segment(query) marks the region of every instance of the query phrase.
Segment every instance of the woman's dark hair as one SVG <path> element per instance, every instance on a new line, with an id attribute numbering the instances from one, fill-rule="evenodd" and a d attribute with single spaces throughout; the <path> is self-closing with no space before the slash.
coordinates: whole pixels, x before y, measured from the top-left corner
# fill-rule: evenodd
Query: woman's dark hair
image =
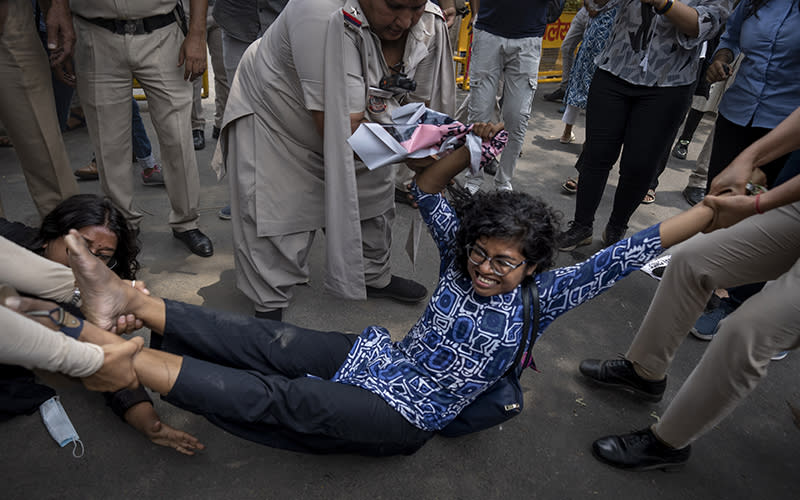
<path id="1" fill-rule="evenodd" d="M 136 258 L 140 250 L 134 233 L 120 210 L 113 205 L 110 199 L 91 194 L 80 194 L 68 198 L 60 203 L 49 213 L 45 216 L 39 231 L 39 243 L 42 245 L 67 234 L 70 229 L 79 229 L 90 226 L 105 226 L 116 235 L 118 240 L 117 247 L 113 255 L 116 262 L 113 271 L 123 279 L 133 279 L 140 266 Z"/>
<path id="2" fill-rule="evenodd" d="M 457 265 L 467 275 L 467 256 L 465 246 L 475 242 L 481 237 L 496 238 L 520 242 L 521 252 L 528 264 L 536 264 L 536 274 L 553 266 L 556 253 L 556 240 L 560 227 L 558 216 L 549 206 L 539 199 L 525 193 L 506 191 L 497 191 L 488 193 L 477 193 L 471 197 L 454 200 L 454 208 L 460 219 L 460 226 L 456 235 L 456 253 Z"/>

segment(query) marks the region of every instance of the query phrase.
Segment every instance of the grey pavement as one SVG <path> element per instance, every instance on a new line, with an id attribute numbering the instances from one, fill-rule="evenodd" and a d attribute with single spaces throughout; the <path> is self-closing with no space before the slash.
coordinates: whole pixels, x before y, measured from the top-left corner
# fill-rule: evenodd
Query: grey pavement
<path id="1" fill-rule="evenodd" d="M 155 398 L 156 408 L 165 423 L 196 435 L 208 448 L 192 458 L 153 444 L 114 416 L 98 394 L 86 392 L 78 382 L 50 374 L 41 374 L 56 389 L 86 449 L 83 458 L 72 458 L 71 447 L 59 448 L 50 437 L 37 413 L 0 424 L 2 498 L 428 498 L 457 499 L 522 497 L 556 499 L 608 498 L 635 499 L 711 499 L 796 498 L 800 479 L 800 430 L 793 424 L 787 401 L 800 406 L 797 378 L 800 354 L 792 353 L 786 360 L 773 363 L 765 380 L 733 414 L 695 444 L 689 464 L 679 473 L 617 471 L 592 459 L 589 445 L 596 437 L 642 428 L 658 418 L 701 356 L 707 344 L 688 337 L 672 366 L 665 401 L 655 404 L 637 402 L 621 394 L 587 385 L 576 372 L 579 361 L 587 357 L 613 357 L 626 350 L 657 286 L 657 281 L 637 271 L 599 298 L 559 318 L 536 345 L 535 354 L 540 373 L 528 371 L 522 380 L 527 405 L 523 414 L 500 427 L 458 439 L 436 437 L 414 456 L 377 459 L 354 456 L 313 456 L 273 449 L 236 438 L 198 417 Z M 205 99 L 208 147 L 197 154 L 201 178 L 200 227 L 212 238 L 216 252 L 210 259 L 193 256 L 171 234 L 167 223 L 168 201 L 164 189 L 136 184 L 137 202 L 146 215 L 142 227 L 141 277 L 155 295 L 251 315 L 251 304 L 234 286 L 231 223 L 218 219 L 215 212 L 227 202 L 226 181 L 218 182 L 209 165 L 216 142 L 210 138 L 213 99 Z M 538 90 L 526 140 L 514 180 L 514 188 L 540 196 L 570 219 L 575 199 L 560 192 L 560 183 L 570 174 L 584 138 L 583 116 L 576 126 L 577 143 L 562 146 L 557 139 L 562 129 L 558 105 L 541 100 L 556 84 L 542 84 Z M 372 323 L 386 326 L 398 340 L 423 311 L 425 305 L 407 306 L 384 300 L 348 301 L 323 293 L 324 236 L 319 234 L 313 246 L 310 285 L 298 287 L 285 319 L 304 327 L 358 332 Z M 660 183 L 656 204 L 641 206 L 631 221 L 631 230 L 641 229 L 689 207 L 680 195 L 694 162 L 672 159 Z M 423 236 L 417 266 L 412 266 L 404 250 L 413 210 L 401 205 L 397 216 L 392 262 L 395 272 L 434 287 L 438 268 L 437 253 L 428 235 Z M 0 149 L 0 192 L 7 218 L 37 225 L 38 221 L 13 149 Z M 616 178 L 613 173 L 598 213 L 594 244 L 559 256 L 558 265 L 568 265 L 600 248 L 599 238 L 609 214 Z M 64 134 L 73 168 L 84 166 L 92 152 L 85 128 Z M 705 120 L 690 147 L 689 160 L 696 158 L 711 123 Z M 80 182 L 81 192 L 100 193 L 98 181 Z M 141 108 L 155 148 L 157 144 L 145 103 Z"/>

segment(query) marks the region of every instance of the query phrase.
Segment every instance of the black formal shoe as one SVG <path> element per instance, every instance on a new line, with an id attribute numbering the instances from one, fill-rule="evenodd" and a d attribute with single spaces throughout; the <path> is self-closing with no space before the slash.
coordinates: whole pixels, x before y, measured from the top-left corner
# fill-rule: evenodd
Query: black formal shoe
<path id="1" fill-rule="evenodd" d="M 201 129 L 192 130 L 193 142 L 195 150 L 201 150 L 205 148 L 205 140 L 204 131 Z"/>
<path id="2" fill-rule="evenodd" d="M 600 461 L 615 467 L 635 471 L 662 469 L 668 471 L 680 470 L 688 461 L 691 451 L 691 445 L 678 449 L 672 448 L 659 440 L 649 427 L 629 434 L 606 436 L 595 441 L 592 446 L 593 455 Z"/>
<path id="3" fill-rule="evenodd" d="M 602 236 L 602 241 L 605 247 L 613 245 L 623 239 L 628 228 L 627 226 L 613 226 L 609 224 L 605 229 Z"/>
<path id="4" fill-rule="evenodd" d="M 409 197 L 411 196 L 410 192 L 402 190 L 398 188 L 395 188 L 395 192 L 394 197 L 396 204 L 404 204 L 409 206 L 414 207 L 414 202 Z"/>
<path id="5" fill-rule="evenodd" d="M 215 126 L 214 126 L 212 130 L 212 138 L 216 140 L 217 139 L 219 138 L 220 134 L 221 131 L 219 127 Z"/>
<path id="6" fill-rule="evenodd" d="M 599 384 L 610 387 L 619 388 L 635 394 L 643 399 L 654 402 L 661 401 L 666 385 L 666 377 L 659 381 L 650 381 L 641 377 L 635 372 L 632 362 L 625 359 L 604 360 L 586 359 L 580 363 L 579 370 L 583 375 Z"/>
<path id="7" fill-rule="evenodd" d="M 184 243 L 191 252 L 202 257 L 208 257 L 212 256 L 214 252 L 212 243 L 210 239 L 198 229 L 193 229 L 186 231 L 179 232 L 173 229 L 173 236 Z"/>
<path id="8" fill-rule="evenodd" d="M 547 94 L 543 96 L 544 100 L 552 102 L 561 102 L 565 96 L 565 90 L 560 87 L 551 93 Z"/>
<path id="9" fill-rule="evenodd" d="M 271 311 L 255 311 L 254 316 L 260 319 L 267 319 L 275 321 L 282 321 L 282 311 L 284 310 L 279 308 Z"/>
<path id="10" fill-rule="evenodd" d="M 705 189 L 698 187 L 691 187 L 687 186 L 682 192 L 683 196 L 689 204 L 693 206 L 700 202 L 704 199 L 705 193 Z"/>
<path id="11" fill-rule="evenodd" d="M 367 297 L 372 298 L 387 298 L 405 303 L 418 303 L 427 297 L 427 289 L 421 284 L 411 280 L 392 275 L 390 284 L 382 288 L 378 288 L 366 286 Z"/>

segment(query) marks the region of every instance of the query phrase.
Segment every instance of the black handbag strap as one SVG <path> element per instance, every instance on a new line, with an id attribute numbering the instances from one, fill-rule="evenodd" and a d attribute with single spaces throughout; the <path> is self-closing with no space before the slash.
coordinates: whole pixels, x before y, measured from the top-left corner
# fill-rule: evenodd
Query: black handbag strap
<path id="1" fill-rule="evenodd" d="M 520 365 L 524 353 L 528 346 L 529 355 L 532 359 L 531 351 L 533 346 L 533 341 L 539 328 L 539 322 L 540 310 L 538 290 L 535 280 L 531 279 L 521 290 L 523 307 L 523 324 L 522 331 L 525 335 L 521 340 L 514 362 L 503 376 L 508 375 Z M 533 329 L 531 329 L 531 305 L 533 305 Z"/>

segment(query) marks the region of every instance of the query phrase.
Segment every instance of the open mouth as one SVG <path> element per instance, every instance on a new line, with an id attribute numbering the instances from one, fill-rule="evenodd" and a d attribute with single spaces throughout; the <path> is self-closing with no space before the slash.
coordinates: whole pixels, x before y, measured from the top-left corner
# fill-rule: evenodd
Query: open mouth
<path id="1" fill-rule="evenodd" d="M 476 273 L 473 281 L 476 287 L 483 289 L 490 288 L 496 286 L 499 282 L 492 277 L 486 276 Z"/>

